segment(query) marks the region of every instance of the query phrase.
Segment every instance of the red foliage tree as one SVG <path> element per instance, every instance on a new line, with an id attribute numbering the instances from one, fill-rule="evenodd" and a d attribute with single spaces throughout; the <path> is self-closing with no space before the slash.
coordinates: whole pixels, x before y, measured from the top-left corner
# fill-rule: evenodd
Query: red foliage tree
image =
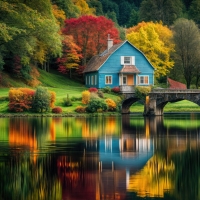
<path id="1" fill-rule="evenodd" d="M 81 16 L 83 17 L 67 19 L 65 22 L 65 26 L 63 30 L 63 34 L 70 35 L 72 35 L 76 44 L 81 48 L 83 57 L 82 61 L 82 65 L 85 66 L 87 61 L 93 56 L 99 53 L 107 48 L 107 38 L 109 33 L 111 35 L 110 36 L 113 40 L 114 44 L 120 42 L 119 36 L 119 32 L 117 28 L 115 28 L 114 23 L 113 21 L 102 16 L 97 17 L 93 16 Z"/>

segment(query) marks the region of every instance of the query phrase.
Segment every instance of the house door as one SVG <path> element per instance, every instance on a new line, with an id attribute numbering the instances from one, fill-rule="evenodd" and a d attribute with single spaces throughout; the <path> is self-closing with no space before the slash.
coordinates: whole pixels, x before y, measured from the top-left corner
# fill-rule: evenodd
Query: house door
<path id="1" fill-rule="evenodd" d="M 134 85 L 134 79 L 133 75 L 127 75 L 127 85 Z"/>

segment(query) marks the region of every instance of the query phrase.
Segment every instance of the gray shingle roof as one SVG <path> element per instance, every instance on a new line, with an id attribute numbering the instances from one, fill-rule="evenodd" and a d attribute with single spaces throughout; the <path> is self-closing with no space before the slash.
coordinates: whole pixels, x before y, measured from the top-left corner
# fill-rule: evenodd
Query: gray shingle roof
<path id="1" fill-rule="evenodd" d="M 90 72 L 97 71 L 102 65 L 109 57 L 109 56 L 121 46 L 125 43 L 123 42 L 112 46 L 109 50 L 110 51 L 106 50 L 102 53 L 99 55 L 93 56 L 86 66 L 85 71 L 84 69 L 83 73 L 88 72 Z"/>

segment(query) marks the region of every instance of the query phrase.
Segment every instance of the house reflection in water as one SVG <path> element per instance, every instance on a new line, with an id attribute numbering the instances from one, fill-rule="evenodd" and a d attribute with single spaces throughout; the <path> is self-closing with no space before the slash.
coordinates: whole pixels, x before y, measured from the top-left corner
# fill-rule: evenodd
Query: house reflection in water
<path id="1" fill-rule="evenodd" d="M 85 199 L 89 200 L 100 199 L 125 199 L 129 185 L 129 182 L 131 174 L 136 172 L 144 167 L 148 160 L 153 156 L 154 150 L 154 139 L 149 137 L 149 132 L 141 134 L 130 133 L 126 130 L 124 134 L 122 125 L 122 133 L 119 137 L 110 132 L 99 138 L 86 138 L 74 147 L 74 151 L 77 151 L 76 158 L 73 154 L 66 156 L 60 156 L 57 163 L 60 180 L 62 184 L 63 199 Z M 83 154 L 77 160 L 77 154 L 81 146 Z"/>

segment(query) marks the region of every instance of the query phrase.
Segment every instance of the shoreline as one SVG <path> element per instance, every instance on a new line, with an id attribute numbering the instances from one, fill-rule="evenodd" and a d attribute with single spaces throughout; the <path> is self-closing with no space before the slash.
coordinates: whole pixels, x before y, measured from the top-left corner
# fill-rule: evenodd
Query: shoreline
<path id="1" fill-rule="evenodd" d="M 62 113 L 58 114 L 52 113 L 44 113 L 40 114 L 36 113 L 4 113 L 0 114 L 0 118 L 15 117 L 38 117 L 36 118 L 43 117 L 93 117 L 110 116 L 114 116 L 131 115 L 139 115 L 143 116 L 143 113 L 141 112 L 132 112 L 125 114 L 117 112 L 111 112 L 109 113 Z M 193 113 L 196 114 L 200 114 L 200 112 L 198 111 L 190 111 L 186 112 L 186 111 L 181 112 L 173 111 L 175 112 L 171 111 L 173 112 L 164 112 L 162 116 L 172 114 L 170 115 L 185 114 L 189 114 Z M 158 117 L 156 116 L 145 116 L 148 117 Z M 160 114 L 159 117 L 161 116 Z"/>

